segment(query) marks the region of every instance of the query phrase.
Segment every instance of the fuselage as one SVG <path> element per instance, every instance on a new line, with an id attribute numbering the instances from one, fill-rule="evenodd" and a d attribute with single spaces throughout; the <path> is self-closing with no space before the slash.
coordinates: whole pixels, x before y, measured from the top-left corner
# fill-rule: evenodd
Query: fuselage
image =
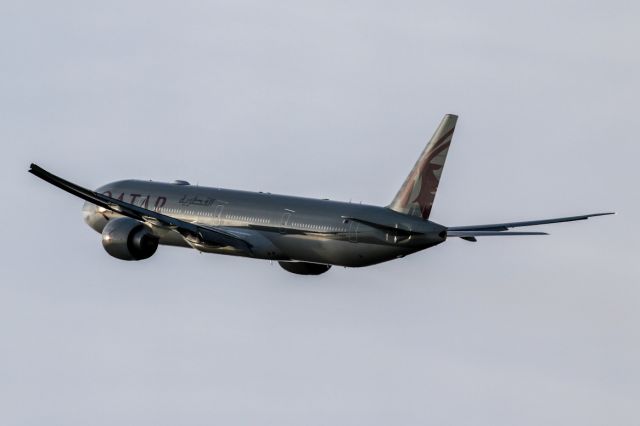
<path id="1" fill-rule="evenodd" d="M 545 232 L 512 232 L 512 228 L 580 220 L 612 213 L 599 213 L 550 219 L 448 227 L 429 221 L 434 201 L 458 117 L 447 113 L 389 205 L 384 207 L 263 193 L 195 186 L 183 181 L 169 183 L 135 180 L 116 181 L 93 191 L 59 177 L 32 163 L 29 172 L 47 182 L 86 201 L 83 211 L 86 223 L 102 234 L 102 244 L 107 253 L 117 259 L 138 261 L 150 258 L 161 244 L 188 247 L 204 252 L 241 256 L 277 261 L 287 272 L 304 275 L 320 275 L 334 265 L 352 267 L 366 266 L 398 258 L 439 244 L 452 237 L 474 242 L 480 237 L 494 236 L 545 235 Z"/>
<path id="2" fill-rule="evenodd" d="M 365 266 L 398 258 L 441 243 L 446 239 L 446 228 L 422 218 L 400 213 L 384 207 L 263 193 L 195 186 L 183 182 L 169 183 L 135 180 L 123 180 L 102 186 L 96 191 L 113 198 L 188 222 L 219 228 L 243 237 L 255 247 L 252 257 L 280 261 L 296 261 L 353 267 Z M 151 228 L 161 244 L 189 247 L 205 252 L 233 255 L 247 255 L 231 247 L 201 245 L 172 230 Z M 118 213 L 86 203 L 83 209 L 85 220 L 94 230 L 101 232 L 109 220 L 119 217 Z"/>

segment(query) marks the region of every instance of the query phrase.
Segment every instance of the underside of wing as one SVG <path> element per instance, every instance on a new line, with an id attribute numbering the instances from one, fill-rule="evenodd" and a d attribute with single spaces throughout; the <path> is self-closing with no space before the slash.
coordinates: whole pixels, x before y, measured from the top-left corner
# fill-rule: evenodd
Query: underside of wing
<path id="1" fill-rule="evenodd" d="M 61 189 L 96 205 L 152 226 L 172 229 L 179 233 L 190 243 L 204 244 L 233 247 L 251 254 L 252 245 L 238 236 L 215 227 L 209 227 L 191 223 L 154 211 L 137 206 L 87 189 L 54 175 L 35 164 L 31 164 L 29 172 L 51 184 Z"/>

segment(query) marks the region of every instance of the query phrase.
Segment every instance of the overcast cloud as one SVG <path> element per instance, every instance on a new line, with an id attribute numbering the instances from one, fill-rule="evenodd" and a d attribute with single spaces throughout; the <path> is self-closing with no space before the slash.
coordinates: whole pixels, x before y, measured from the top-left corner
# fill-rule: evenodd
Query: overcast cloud
<path id="1" fill-rule="evenodd" d="M 563 425 L 640 425 L 640 345 L 639 184 L 640 6 L 635 1 L 427 2 L 331 1 L 311 2 L 3 1 L 0 14 L 0 160 L 3 242 L 0 246 L 0 424 L 5 425 Z M 81 201 L 25 173 L 31 161 L 90 188 L 121 178 L 184 179 L 199 184 L 386 205 L 390 201 L 445 112 L 461 115 L 431 219 L 449 226 L 616 210 L 616 216 L 542 227 L 551 237 L 481 239 L 477 244 L 455 240 L 404 259 L 363 269 L 336 268 L 315 279 L 291 275 L 269 262 L 199 254 L 190 250 L 163 247 L 148 261 L 127 263 L 108 257 L 98 235 L 81 221 Z"/>

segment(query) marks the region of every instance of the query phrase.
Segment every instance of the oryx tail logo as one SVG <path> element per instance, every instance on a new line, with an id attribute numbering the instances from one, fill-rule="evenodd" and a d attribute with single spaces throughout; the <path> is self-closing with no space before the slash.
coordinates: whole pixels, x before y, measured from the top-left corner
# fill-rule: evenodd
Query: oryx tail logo
<path id="1" fill-rule="evenodd" d="M 396 211 L 421 217 L 425 219 L 429 218 L 439 183 L 446 158 L 452 139 L 457 117 L 452 115 L 447 115 L 443 120 L 392 202 L 389 207 Z"/>

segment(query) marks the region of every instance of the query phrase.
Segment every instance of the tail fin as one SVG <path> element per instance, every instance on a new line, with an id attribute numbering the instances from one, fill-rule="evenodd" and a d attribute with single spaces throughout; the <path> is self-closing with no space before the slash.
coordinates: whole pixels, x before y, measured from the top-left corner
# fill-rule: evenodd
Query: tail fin
<path id="1" fill-rule="evenodd" d="M 441 175 L 458 117 L 451 114 L 446 114 L 442 121 L 390 205 L 388 207 L 395 211 L 428 219 L 432 208 Z"/>

